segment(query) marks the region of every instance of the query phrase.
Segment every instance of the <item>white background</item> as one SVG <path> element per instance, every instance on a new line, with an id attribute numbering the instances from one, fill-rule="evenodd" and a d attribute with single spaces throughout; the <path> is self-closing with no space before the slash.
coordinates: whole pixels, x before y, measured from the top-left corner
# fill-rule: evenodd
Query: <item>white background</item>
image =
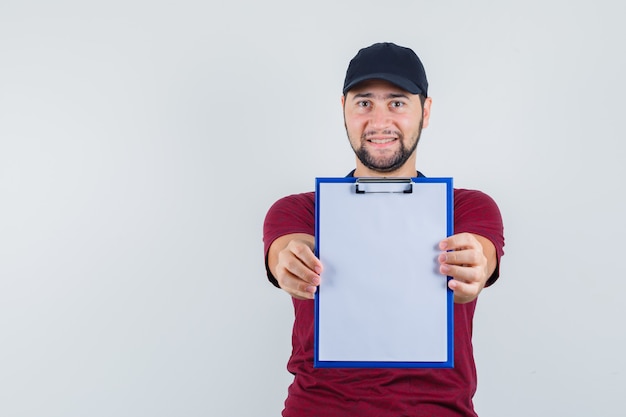
<path id="1" fill-rule="evenodd" d="M 261 241 L 262 223 L 268 207 L 281 196 L 313 189 L 315 176 L 344 176 L 355 164 L 345 136 L 339 100 L 346 65 L 359 48 L 383 40 L 413 47 L 425 63 L 433 96 L 432 118 L 418 149 L 418 168 L 430 176 L 453 176 L 458 187 L 483 189 L 499 203 L 505 222 L 506 244 L 499 283 L 482 293 L 475 321 L 475 346 L 480 382 L 475 404 L 481 417 L 550 416 L 622 416 L 626 382 L 624 314 L 623 211 L 625 81 L 623 3 L 617 0 L 435 1 L 231 1 L 0 1 L 0 415 L 9 417 L 190 416 L 278 416 L 291 378 L 284 368 L 290 352 L 291 303 L 289 297 L 266 282 Z"/>

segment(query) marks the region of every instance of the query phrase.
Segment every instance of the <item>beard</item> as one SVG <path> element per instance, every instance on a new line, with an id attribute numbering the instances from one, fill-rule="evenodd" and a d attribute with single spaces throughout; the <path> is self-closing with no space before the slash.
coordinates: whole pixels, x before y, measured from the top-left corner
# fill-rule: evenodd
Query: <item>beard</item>
<path id="1" fill-rule="evenodd" d="M 415 151 L 421 135 L 422 127 L 421 121 L 418 129 L 413 138 L 407 143 L 403 134 L 399 131 L 391 132 L 383 132 L 383 134 L 388 134 L 392 133 L 396 135 L 400 144 L 400 148 L 389 155 L 381 156 L 374 156 L 364 144 L 367 142 L 367 137 L 371 132 L 364 132 L 360 139 L 361 146 L 357 149 L 351 140 L 350 143 L 357 157 L 365 167 L 375 171 L 383 173 L 392 172 L 403 166 Z"/>

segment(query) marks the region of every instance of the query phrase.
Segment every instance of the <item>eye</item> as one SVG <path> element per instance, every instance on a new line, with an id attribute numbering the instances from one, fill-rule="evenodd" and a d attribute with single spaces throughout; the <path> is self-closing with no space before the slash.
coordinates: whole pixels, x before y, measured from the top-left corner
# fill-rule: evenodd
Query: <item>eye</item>
<path id="1" fill-rule="evenodd" d="M 391 102 L 391 107 L 395 108 L 399 108 L 404 106 L 404 103 L 401 101 L 395 101 Z"/>
<path id="2" fill-rule="evenodd" d="M 371 107 L 370 106 L 370 102 L 365 100 L 364 100 L 357 102 L 357 106 L 363 108 Z"/>

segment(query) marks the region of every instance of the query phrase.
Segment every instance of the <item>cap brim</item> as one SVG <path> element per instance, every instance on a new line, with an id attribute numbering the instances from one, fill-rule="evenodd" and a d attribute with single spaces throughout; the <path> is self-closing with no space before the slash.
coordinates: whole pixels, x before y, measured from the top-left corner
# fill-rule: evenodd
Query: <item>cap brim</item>
<path id="1" fill-rule="evenodd" d="M 365 81 L 377 79 L 386 81 L 412 94 L 423 94 L 423 91 L 414 83 L 403 77 L 394 74 L 384 73 L 373 73 L 353 79 L 350 83 L 344 86 L 343 93 L 344 95 L 350 90 L 357 85 Z"/>

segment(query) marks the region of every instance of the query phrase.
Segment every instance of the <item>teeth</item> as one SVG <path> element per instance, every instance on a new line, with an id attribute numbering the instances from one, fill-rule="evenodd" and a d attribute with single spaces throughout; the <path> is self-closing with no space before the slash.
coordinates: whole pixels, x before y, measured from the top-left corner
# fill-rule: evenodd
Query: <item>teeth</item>
<path id="1" fill-rule="evenodd" d="M 391 142 L 395 139 L 393 138 L 390 138 L 386 139 L 370 139 L 371 142 L 377 144 L 382 144 Z"/>

